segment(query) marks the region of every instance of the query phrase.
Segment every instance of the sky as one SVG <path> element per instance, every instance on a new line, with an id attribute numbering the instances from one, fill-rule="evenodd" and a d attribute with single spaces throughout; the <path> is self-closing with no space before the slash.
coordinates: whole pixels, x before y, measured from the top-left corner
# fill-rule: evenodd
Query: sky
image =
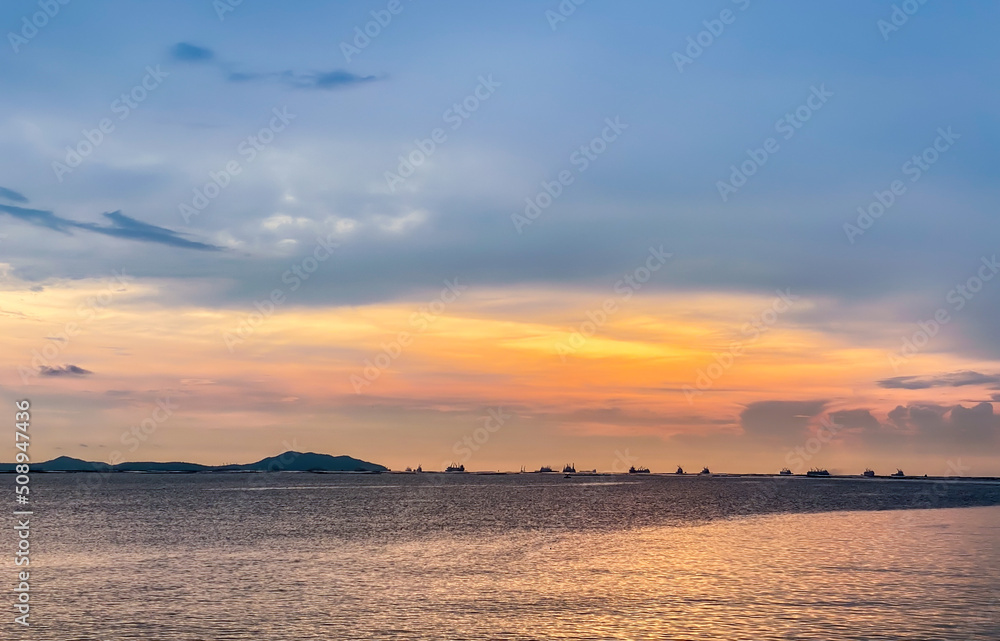
<path id="1" fill-rule="evenodd" d="M 346 454 L 389 466 L 439 469 L 453 461 L 475 471 L 575 464 L 577 468 L 753 472 L 826 468 L 833 472 L 1000 475 L 1000 302 L 997 155 L 1000 133 L 995 2 L 688 2 L 514 1 L 492 4 L 401 0 L 280 3 L 192 0 L 167 3 L 14 1 L 0 7 L 0 290 L 0 398 L 32 400 L 33 456 L 109 461 L 247 462 L 289 450 Z"/>

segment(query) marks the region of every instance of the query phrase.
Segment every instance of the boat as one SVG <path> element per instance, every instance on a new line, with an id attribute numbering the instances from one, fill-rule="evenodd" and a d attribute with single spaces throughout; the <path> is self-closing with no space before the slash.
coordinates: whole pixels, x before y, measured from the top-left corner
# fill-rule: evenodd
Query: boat
<path id="1" fill-rule="evenodd" d="M 864 478 L 865 477 L 869 477 L 870 478 L 875 476 L 875 472 L 871 469 L 867 467 L 863 473 Z"/>
<path id="2" fill-rule="evenodd" d="M 900 469 L 897 468 L 897 471 L 890 476 L 895 477 L 904 477 L 906 476 L 904 472 Z"/>
<path id="3" fill-rule="evenodd" d="M 566 464 L 563 469 L 563 473 L 576 473 L 575 464 Z"/>
<path id="4" fill-rule="evenodd" d="M 543 473 L 552 472 L 553 470 L 551 467 L 547 466 L 542 466 L 536 471 L 539 473 Z"/>
<path id="5" fill-rule="evenodd" d="M 830 473 L 825 469 L 817 468 L 813 468 L 807 472 L 806 476 L 811 477 L 829 477 Z"/>
<path id="6" fill-rule="evenodd" d="M 464 464 L 458 465 L 453 463 L 445 469 L 445 473 L 464 473 L 465 469 Z"/>
<path id="7" fill-rule="evenodd" d="M 423 473 L 422 466 L 418 464 L 418 466 L 415 471 L 417 473 Z"/>
<path id="8" fill-rule="evenodd" d="M 711 475 L 711 473 L 708 467 L 706 465 L 699 474 L 702 475 Z"/>
<path id="9" fill-rule="evenodd" d="M 790 469 L 786 467 L 781 470 L 780 469 L 779 475 L 785 475 L 783 476 L 792 475 L 792 473 Z"/>
<path id="10" fill-rule="evenodd" d="M 572 478 L 571 474 L 567 474 L 569 473 L 566 474 L 565 473 L 563 478 L 567 479 Z"/>
<path id="11" fill-rule="evenodd" d="M 649 468 L 643 467 L 636 468 L 635 466 L 631 466 L 628 472 L 630 474 L 649 474 L 650 472 Z"/>
<path id="12" fill-rule="evenodd" d="M 678 466 L 676 471 L 675 474 L 679 475 L 683 475 L 684 473 L 684 471 L 682 467 L 680 466 Z"/>

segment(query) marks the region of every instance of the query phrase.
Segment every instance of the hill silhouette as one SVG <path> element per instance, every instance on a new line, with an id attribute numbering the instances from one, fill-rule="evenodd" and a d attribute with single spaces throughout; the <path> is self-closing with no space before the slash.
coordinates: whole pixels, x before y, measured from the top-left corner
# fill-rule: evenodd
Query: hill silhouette
<path id="1" fill-rule="evenodd" d="M 289 451 L 277 456 L 268 457 L 254 463 L 217 466 L 210 466 L 193 463 L 179 462 L 124 462 L 113 466 L 102 462 L 91 462 L 67 456 L 61 456 L 46 462 L 31 464 L 31 471 L 37 472 L 252 472 L 298 471 L 347 472 L 379 472 L 390 471 L 387 467 L 344 455 L 334 456 L 309 452 L 305 453 Z M 0 463 L 0 472 L 15 472 L 15 464 Z"/>
<path id="2" fill-rule="evenodd" d="M 257 462 L 241 466 L 241 469 L 259 471 L 272 471 L 276 470 L 297 471 L 388 471 L 387 467 L 357 459 L 346 455 L 334 456 L 309 452 L 305 453 L 290 451 L 280 455 L 263 459 Z"/>

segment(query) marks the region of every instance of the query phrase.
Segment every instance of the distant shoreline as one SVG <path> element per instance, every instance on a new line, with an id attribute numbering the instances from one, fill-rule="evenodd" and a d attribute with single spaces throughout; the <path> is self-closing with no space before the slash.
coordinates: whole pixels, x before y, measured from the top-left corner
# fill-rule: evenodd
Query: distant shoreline
<path id="1" fill-rule="evenodd" d="M 538 475 L 570 479 L 594 477 L 644 477 L 690 479 L 735 478 L 769 478 L 825 480 L 876 480 L 977 481 L 1000 481 L 1000 477 L 978 476 L 879 475 L 867 476 L 860 474 L 831 474 L 826 471 L 792 474 L 787 469 L 782 473 L 710 473 L 707 469 L 701 473 L 653 472 L 643 469 L 624 472 L 598 472 L 594 470 L 567 471 L 545 468 L 534 471 L 465 470 L 456 466 L 448 471 L 393 470 L 385 466 L 344 455 L 335 456 L 310 452 L 289 451 L 248 464 L 208 465 L 176 461 L 168 462 L 122 462 L 115 464 L 92 462 L 65 456 L 29 465 L 32 474 L 71 473 L 84 473 L 205 474 L 264 473 L 286 472 L 326 474 L 381 474 L 471 476 Z M 17 474 L 17 465 L 13 463 L 0 463 L 0 473 Z"/>
<path id="2" fill-rule="evenodd" d="M 219 473 L 258 472 L 297 472 L 350 473 L 378 473 L 390 471 L 387 467 L 344 455 L 336 456 L 306 452 L 289 451 L 282 454 L 246 464 L 231 464 L 214 466 L 183 462 L 122 462 L 115 464 L 92 462 L 65 456 L 30 465 L 30 473 L 42 473 Z M 0 463 L 0 473 L 16 473 L 16 465 Z"/>
<path id="3" fill-rule="evenodd" d="M 973 481 L 1000 482 L 1000 477 L 962 476 L 903 476 L 879 475 L 868 478 L 860 474 L 850 475 L 808 476 L 804 474 L 742 473 L 714 473 L 709 475 L 664 473 L 593 472 L 583 473 L 498 471 L 470 471 L 461 473 L 438 471 L 406 472 L 407 471 L 381 470 L 280 469 L 252 469 L 245 466 L 235 469 L 231 466 L 219 466 L 219 470 L 208 466 L 204 469 L 121 469 L 104 464 L 104 469 L 68 469 L 58 470 L 32 469 L 31 474 L 141 474 L 174 475 L 267 474 L 284 473 L 328 475 L 427 475 L 452 477 L 487 476 L 536 476 L 580 478 L 602 477 L 607 478 L 619 478 L 728 479 L 752 478 L 763 479 L 807 479 L 811 481 L 836 480 L 879 481 L 909 481 L 964 482 Z M 4 469 L 9 464 L 0 464 L 0 474 L 17 474 L 13 469 Z"/>

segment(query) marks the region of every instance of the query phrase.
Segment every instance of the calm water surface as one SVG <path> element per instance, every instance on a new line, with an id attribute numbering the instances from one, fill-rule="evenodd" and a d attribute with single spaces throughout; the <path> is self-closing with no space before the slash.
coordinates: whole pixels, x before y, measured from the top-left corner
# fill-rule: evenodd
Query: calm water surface
<path id="1" fill-rule="evenodd" d="M 262 475 L 37 475 L 33 478 L 32 627 L 26 639 L 48 640 L 557 639 L 741 639 L 1000 640 L 1000 483 L 934 483 L 920 481 L 723 478 L 422 475 L 326 475 L 282 473 Z M 14 540 L 4 532 L 5 550 Z"/>

